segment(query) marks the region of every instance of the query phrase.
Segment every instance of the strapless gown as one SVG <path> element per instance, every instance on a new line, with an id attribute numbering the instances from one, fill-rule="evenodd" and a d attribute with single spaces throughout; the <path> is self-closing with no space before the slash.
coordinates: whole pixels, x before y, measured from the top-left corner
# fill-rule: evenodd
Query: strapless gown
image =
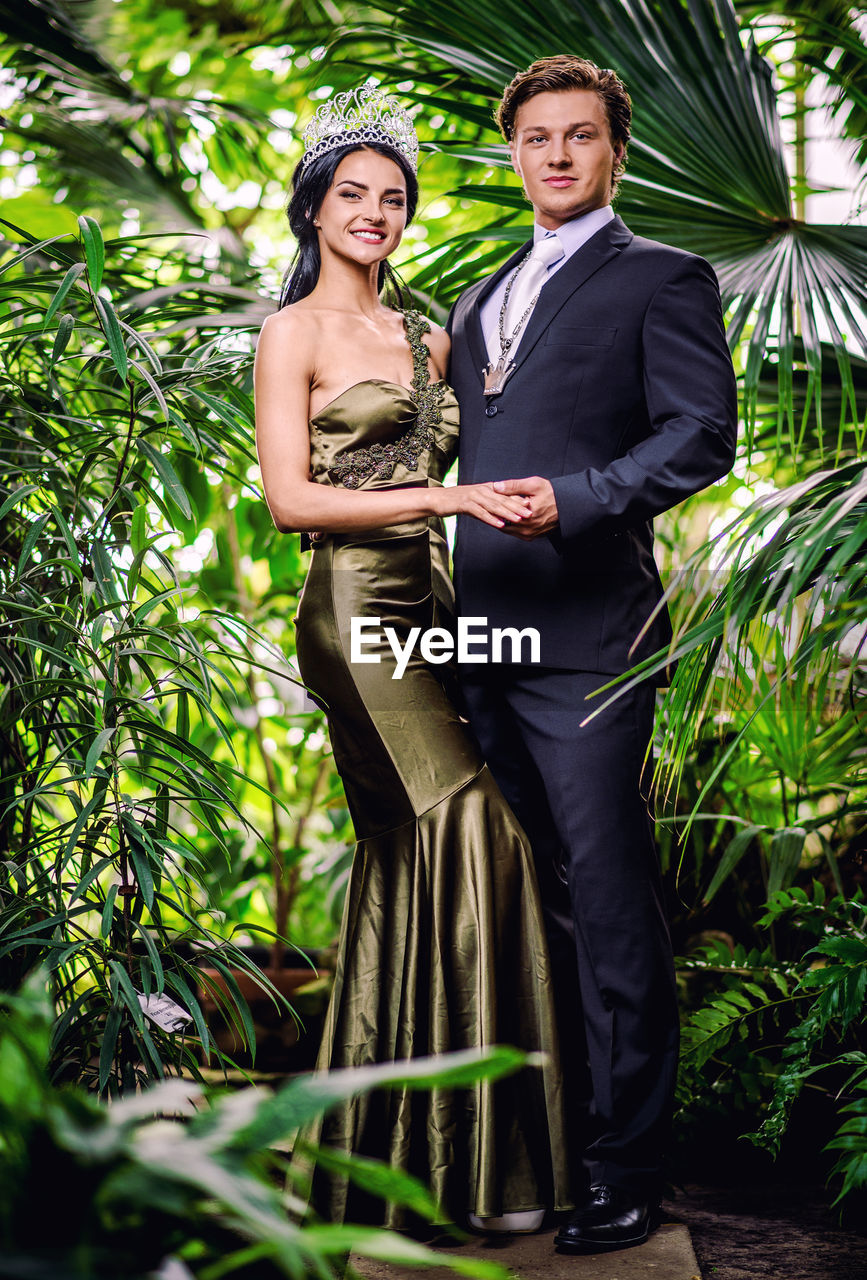
<path id="1" fill-rule="evenodd" d="M 447 1221 L 545 1206 L 569 1207 L 560 1074 L 548 956 L 532 854 L 457 708 L 453 666 L 427 663 L 416 648 L 401 679 L 387 641 L 364 646 L 380 663 L 350 661 L 350 629 L 353 616 L 393 627 L 404 646 L 412 628 L 451 627 L 453 599 L 443 523 L 433 517 L 362 533 L 326 534 L 315 544 L 296 619 L 298 664 L 306 686 L 327 712 L 331 742 L 358 839 L 347 895 L 334 986 L 317 1069 L 349 1067 L 506 1043 L 546 1054 L 545 1068 L 529 1067 L 498 1083 L 424 1093 L 396 1088 L 359 1097 L 332 1113 L 306 1137 L 338 1150 L 376 1158 L 413 1173 L 432 1189 Z M 359 382 L 331 402 L 311 420 L 311 477 L 318 483 L 360 489 L 440 485 L 456 454 L 458 423 L 456 399 L 444 382 L 430 382 L 423 316 L 403 313 L 415 371 L 412 389 L 375 378 Z M 319 1168 L 314 1173 L 313 1203 L 327 1219 L 406 1225 L 405 1214 Z"/>

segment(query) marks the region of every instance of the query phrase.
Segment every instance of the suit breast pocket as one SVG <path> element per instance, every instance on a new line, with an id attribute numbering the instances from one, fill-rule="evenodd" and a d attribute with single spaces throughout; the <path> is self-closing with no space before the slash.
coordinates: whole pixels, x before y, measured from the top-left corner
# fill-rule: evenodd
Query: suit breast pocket
<path id="1" fill-rule="evenodd" d="M 578 326 L 565 325 L 559 326 L 555 323 L 548 329 L 546 337 L 546 344 L 597 347 L 613 347 L 618 331 L 616 327 Z"/>

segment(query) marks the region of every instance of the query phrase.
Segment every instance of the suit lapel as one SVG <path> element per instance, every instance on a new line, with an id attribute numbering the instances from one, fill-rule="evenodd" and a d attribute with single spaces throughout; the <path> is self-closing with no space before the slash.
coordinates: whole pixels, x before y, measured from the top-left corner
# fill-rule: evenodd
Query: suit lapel
<path id="1" fill-rule="evenodd" d="M 542 290 L 515 356 L 516 370 L 526 360 L 542 335 L 552 323 L 563 306 L 577 289 L 581 287 L 593 274 L 613 258 L 618 256 L 634 237 L 619 217 L 615 216 L 572 255 Z"/>
<path id="2" fill-rule="evenodd" d="M 495 289 L 497 285 L 523 258 L 532 244 L 532 240 L 520 247 L 498 270 L 475 285 L 463 296 L 462 305 L 467 341 L 480 383 L 483 383 L 483 371 L 489 360 L 480 318 L 480 307 L 485 298 Z"/>

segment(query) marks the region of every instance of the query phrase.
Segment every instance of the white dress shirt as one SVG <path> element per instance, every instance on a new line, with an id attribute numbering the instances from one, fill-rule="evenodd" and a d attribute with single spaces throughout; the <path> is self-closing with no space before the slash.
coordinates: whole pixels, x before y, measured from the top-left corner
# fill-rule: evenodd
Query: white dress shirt
<path id="1" fill-rule="evenodd" d="M 548 280 L 561 269 L 573 254 L 580 248 L 599 230 L 614 218 L 615 214 L 610 205 L 606 205 L 570 220 L 555 229 L 564 251 L 564 256 L 548 268 Z M 499 316 L 511 272 L 502 279 L 480 306 L 480 319 L 489 356 L 494 363 L 500 355 Z M 534 243 L 552 233 L 534 222 L 533 233 Z M 512 344 L 510 356 L 514 355 L 530 322 L 529 318 Z"/>

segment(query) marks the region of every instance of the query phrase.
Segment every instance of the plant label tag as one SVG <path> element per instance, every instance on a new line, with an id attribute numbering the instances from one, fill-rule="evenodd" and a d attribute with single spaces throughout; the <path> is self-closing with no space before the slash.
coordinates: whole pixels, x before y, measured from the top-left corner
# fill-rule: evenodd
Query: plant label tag
<path id="1" fill-rule="evenodd" d="M 184 1031 L 187 1025 L 193 1021 L 191 1015 L 182 1007 L 165 994 L 146 996 L 142 993 L 137 993 L 139 1003 L 145 1016 L 164 1031 L 173 1034 Z"/>

